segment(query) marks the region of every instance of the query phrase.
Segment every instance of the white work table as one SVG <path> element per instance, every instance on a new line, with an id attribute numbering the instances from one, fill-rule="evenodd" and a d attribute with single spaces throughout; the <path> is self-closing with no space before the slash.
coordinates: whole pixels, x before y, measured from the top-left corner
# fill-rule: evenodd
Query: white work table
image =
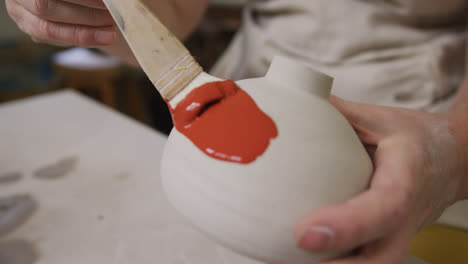
<path id="1" fill-rule="evenodd" d="M 30 194 L 38 203 L 37 209 L 27 222 L 0 239 L 0 244 L 9 241 L 22 240 L 34 246 L 38 259 L 38 264 L 185 264 L 249 264 L 256 263 L 217 246 L 195 231 L 173 210 L 165 199 L 160 182 L 160 161 L 166 137 L 146 127 L 71 91 L 65 91 L 0 105 L 0 174 L 13 171 L 24 173 L 23 179 L 17 182 L 0 186 L 0 197 L 18 194 Z M 33 176 L 35 170 L 66 157 L 75 157 L 79 159 L 75 169 L 59 179 L 38 179 Z"/>
<path id="2" fill-rule="evenodd" d="M 0 238 L 0 244 L 20 240 L 33 246 L 38 257 L 37 264 L 227 264 L 251 264 L 258 263 L 235 254 L 216 245 L 194 230 L 173 210 L 165 199 L 160 182 L 160 161 L 166 137 L 72 91 L 55 93 L 11 103 L 0 105 L 0 175 L 9 172 L 22 172 L 22 180 L 8 184 L 0 184 L 0 198 L 18 194 L 30 194 L 37 202 L 37 209 L 25 223 L 6 235 Z M 33 176 L 35 170 L 67 157 L 75 157 L 79 159 L 74 170 L 58 179 L 39 179 Z M 445 222 L 455 224 L 466 223 L 467 216 L 462 204 L 446 217 Z"/>

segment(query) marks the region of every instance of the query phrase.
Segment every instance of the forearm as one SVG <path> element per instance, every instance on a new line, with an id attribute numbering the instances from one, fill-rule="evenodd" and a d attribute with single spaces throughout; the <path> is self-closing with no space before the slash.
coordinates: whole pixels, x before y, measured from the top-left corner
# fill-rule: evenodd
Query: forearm
<path id="1" fill-rule="evenodd" d="M 202 17 L 208 5 L 209 0 L 142 0 L 156 15 L 167 28 L 182 41 L 186 39 L 191 34 L 198 24 Z M 121 34 L 119 34 L 119 38 L 113 45 L 100 48 L 105 52 L 120 58 L 132 65 L 138 66 L 138 64 Z"/>

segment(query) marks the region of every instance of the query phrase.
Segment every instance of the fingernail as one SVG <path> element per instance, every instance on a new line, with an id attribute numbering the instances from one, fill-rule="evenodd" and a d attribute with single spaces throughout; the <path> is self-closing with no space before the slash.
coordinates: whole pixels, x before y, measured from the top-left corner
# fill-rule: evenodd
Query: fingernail
<path id="1" fill-rule="evenodd" d="M 116 32 L 112 31 L 108 31 L 100 30 L 98 31 L 96 31 L 94 37 L 97 42 L 101 44 L 112 44 L 115 40 L 117 36 Z"/>
<path id="2" fill-rule="evenodd" d="M 327 227 L 320 226 L 316 226 L 309 229 L 305 232 L 299 243 L 299 247 L 307 250 L 318 251 L 325 250 L 329 249 L 333 239 L 334 235 L 333 231 Z"/>

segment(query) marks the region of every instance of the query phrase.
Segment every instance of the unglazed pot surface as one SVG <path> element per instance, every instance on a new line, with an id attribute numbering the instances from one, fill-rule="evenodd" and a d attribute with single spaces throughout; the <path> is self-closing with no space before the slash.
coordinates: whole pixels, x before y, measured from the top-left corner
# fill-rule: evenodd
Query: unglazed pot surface
<path id="1" fill-rule="evenodd" d="M 296 243 L 293 237 L 294 228 L 300 219 L 315 209 L 330 204 L 342 202 L 365 190 L 368 185 L 373 169 L 371 160 L 351 126 L 346 120 L 328 101 L 332 82 L 331 78 L 293 61 L 280 57 L 275 59 L 267 75 L 263 78 L 243 80 L 236 83 L 251 96 L 262 110 L 274 120 L 278 130 L 278 137 L 272 140 L 266 151 L 252 163 L 242 164 L 223 161 L 211 158 L 201 151 L 189 140 L 177 130 L 173 130 L 166 145 L 162 161 L 162 171 L 163 185 L 169 200 L 178 211 L 184 216 L 199 230 L 226 247 L 247 256 L 266 262 L 297 264 L 310 264 L 341 255 L 343 251 L 324 254 L 305 251 L 296 247 Z"/>

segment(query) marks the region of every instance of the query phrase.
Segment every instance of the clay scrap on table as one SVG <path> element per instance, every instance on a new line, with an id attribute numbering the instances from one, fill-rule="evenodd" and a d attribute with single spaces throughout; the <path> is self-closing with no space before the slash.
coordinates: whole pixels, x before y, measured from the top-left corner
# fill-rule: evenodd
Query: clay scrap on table
<path id="1" fill-rule="evenodd" d="M 34 246 L 30 243 L 26 241 L 22 240 L 14 240 L 8 241 L 0 242 L 0 264 L 32 264 L 36 262 L 38 258 L 38 254 Z"/>
<path id="2" fill-rule="evenodd" d="M 48 180 L 52 180 L 59 179 L 63 177 L 75 169 L 77 164 L 79 160 L 79 158 L 75 156 L 71 156 L 71 157 L 64 158 L 60 160 L 53 164 L 45 166 L 36 170 L 34 173 L 34 177 L 39 179 Z"/>
<path id="3" fill-rule="evenodd" d="M 12 196 L 0 198 L 0 237 L 12 231 L 20 226 L 26 222 L 32 215 L 37 207 L 37 202 L 29 195 L 14 195 Z"/>
<path id="4" fill-rule="evenodd" d="M 6 185 L 15 183 L 19 181 L 23 178 L 23 173 L 19 172 L 10 172 L 6 173 L 0 174 L 0 185 Z"/>

